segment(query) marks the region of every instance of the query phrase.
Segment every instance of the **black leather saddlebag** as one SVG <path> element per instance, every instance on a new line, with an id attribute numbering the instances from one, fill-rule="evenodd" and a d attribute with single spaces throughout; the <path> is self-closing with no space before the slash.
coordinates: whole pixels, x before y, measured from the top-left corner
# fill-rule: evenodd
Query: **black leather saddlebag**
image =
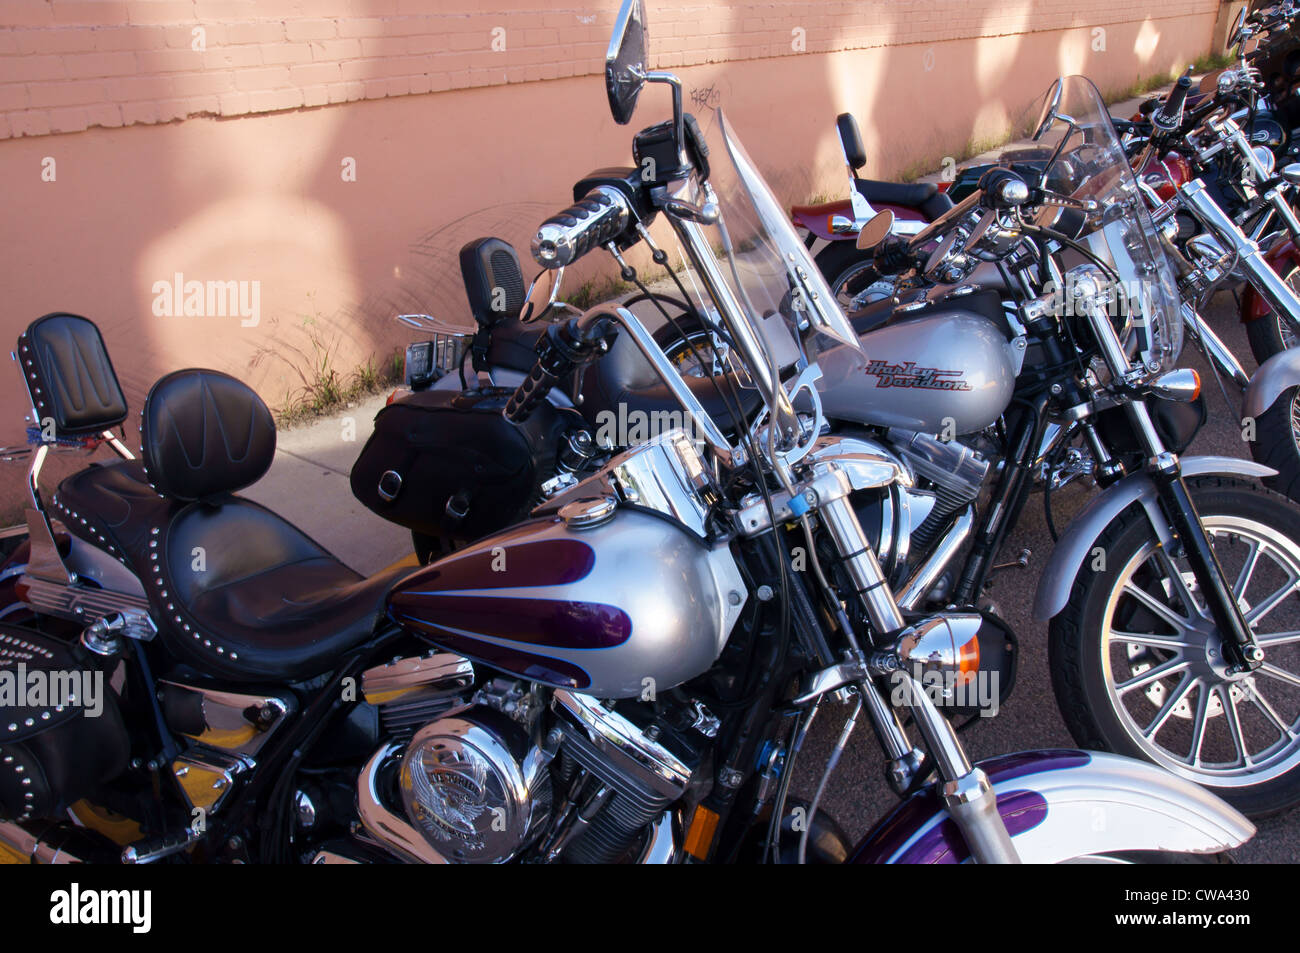
<path id="1" fill-rule="evenodd" d="M 375 427 L 351 471 L 351 489 L 358 500 L 381 517 L 415 531 L 447 540 L 471 541 L 523 520 L 539 498 L 540 485 L 555 474 L 555 455 L 563 433 L 582 424 L 579 416 L 544 402 L 523 425 L 515 425 L 500 415 L 513 391 L 502 387 L 473 391 L 421 391 L 384 407 L 375 418 Z"/>
<path id="2" fill-rule="evenodd" d="M 99 787 L 125 770 L 129 755 L 129 740 L 107 672 L 99 668 L 97 659 L 80 649 L 22 627 L 0 624 L 0 820 L 23 820 L 58 817 L 73 803 L 94 794 Z"/>

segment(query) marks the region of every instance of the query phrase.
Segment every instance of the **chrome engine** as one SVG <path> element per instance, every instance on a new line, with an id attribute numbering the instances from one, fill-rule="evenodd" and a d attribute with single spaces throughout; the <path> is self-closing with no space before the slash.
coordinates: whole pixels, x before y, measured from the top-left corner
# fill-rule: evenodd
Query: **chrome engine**
<path id="1" fill-rule="evenodd" d="M 515 859 L 585 863 L 664 862 L 674 855 L 669 807 L 683 795 L 693 770 L 656 735 L 593 697 L 563 691 L 543 692 L 526 683 L 497 679 L 457 695 L 450 682 L 465 678 L 471 663 L 452 655 L 440 654 L 418 659 L 402 659 L 366 672 L 366 700 L 378 701 L 381 723 L 393 736 L 371 758 L 358 778 L 358 803 L 363 839 L 404 861 L 420 863 L 497 863 Z M 417 710 L 429 711 L 441 705 L 435 717 L 413 732 L 410 726 Z M 330 850 L 322 862 L 339 862 L 337 853 Z M 437 671 L 442 680 L 426 681 Z"/>
<path id="2" fill-rule="evenodd" d="M 971 447 L 958 441 L 944 441 L 933 435 L 891 427 L 882 440 L 868 437 L 843 438 L 838 445 L 847 452 L 865 452 L 883 456 L 897 463 L 911 480 L 911 486 L 897 483 L 880 490 L 860 492 L 853 501 L 861 523 L 890 582 L 919 600 L 939 591 L 934 588 L 939 573 L 969 529 L 969 520 L 960 514 L 977 499 L 990 467 L 988 459 Z M 928 487 L 918 485 L 923 479 Z"/>

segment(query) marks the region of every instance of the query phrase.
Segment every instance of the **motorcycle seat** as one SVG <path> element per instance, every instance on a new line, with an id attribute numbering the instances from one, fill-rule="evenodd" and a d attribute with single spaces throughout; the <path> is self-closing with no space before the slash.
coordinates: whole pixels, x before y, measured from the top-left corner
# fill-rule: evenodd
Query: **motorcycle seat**
<path id="1" fill-rule="evenodd" d="M 858 191 L 873 206 L 881 204 L 893 205 L 916 209 L 922 212 L 928 219 L 933 220 L 953 206 L 952 200 L 932 183 L 897 183 L 863 179 L 858 178 L 854 180 Z"/>
<path id="2" fill-rule="evenodd" d="M 491 329 L 491 339 L 487 353 L 487 361 L 490 367 L 500 367 L 528 374 L 536 360 L 536 344 L 546 329 L 545 323 L 525 324 L 517 319 L 501 321 Z"/>
<path id="3" fill-rule="evenodd" d="M 259 479 L 269 467 L 275 446 L 274 422 L 257 394 L 235 379 L 214 371 L 186 370 L 164 376 L 149 393 L 142 416 L 142 460 L 88 468 L 62 481 L 53 504 L 71 532 L 119 557 L 143 581 L 163 642 L 178 659 L 229 680 L 306 679 L 329 671 L 342 653 L 369 639 L 383 614 L 388 589 L 410 569 L 383 572 L 366 578 L 347 567 L 307 535 L 271 511 L 234 493 Z"/>

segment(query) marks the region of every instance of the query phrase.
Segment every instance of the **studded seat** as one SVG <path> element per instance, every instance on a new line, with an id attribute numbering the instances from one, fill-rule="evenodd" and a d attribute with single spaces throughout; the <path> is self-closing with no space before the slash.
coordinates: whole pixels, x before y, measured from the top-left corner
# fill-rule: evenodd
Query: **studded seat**
<path id="1" fill-rule="evenodd" d="M 271 414 L 253 391 L 235 379 L 211 370 L 185 370 L 165 376 L 150 390 L 141 419 L 142 460 L 90 467 L 63 480 L 51 504 L 72 533 L 116 556 L 144 582 L 161 638 L 174 655 L 200 669 L 231 680 L 304 679 L 329 671 L 338 655 L 370 637 L 382 613 L 388 588 L 408 569 L 364 577 L 348 568 L 307 535 L 266 508 L 233 493 L 264 475 L 274 454 L 275 432 Z"/>
<path id="2" fill-rule="evenodd" d="M 196 666 L 231 679 L 308 678 L 329 670 L 340 654 L 366 640 L 374 631 L 392 583 L 410 569 L 365 577 L 350 570 L 304 533 L 264 507 L 233 495 L 265 474 L 275 453 L 275 427 L 268 408 L 250 388 L 230 376 L 209 370 L 183 370 L 165 376 L 152 387 L 141 414 L 143 472 L 152 487 L 171 505 L 164 521 L 150 527 L 144 563 L 138 568 L 164 627 L 159 631 L 172 651 Z"/>

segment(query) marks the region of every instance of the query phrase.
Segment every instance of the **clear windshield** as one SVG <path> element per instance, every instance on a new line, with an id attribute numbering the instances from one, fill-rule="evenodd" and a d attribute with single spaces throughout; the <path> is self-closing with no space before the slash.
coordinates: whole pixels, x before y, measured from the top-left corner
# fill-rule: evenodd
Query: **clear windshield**
<path id="1" fill-rule="evenodd" d="M 1087 215 L 1079 240 L 1117 277 L 1121 293 L 1115 297 L 1112 316 L 1123 320 L 1132 349 L 1150 366 L 1170 367 L 1182 348 L 1182 326 L 1176 280 L 1098 89 L 1084 76 L 1073 76 L 1059 80 L 1059 98 L 1052 110 L 1053 117 L 1039 141 L 1053 148 L 1063 145 L 1060 153 L 1045 171 L 1044 187 L 1078 200 L 1093 200 L 1095 210 Z M 1078 213 L 1051 209 L 1044 224 L 1072 233 L 1078 226 Z M 1049 105 L 1056 93 L 1056 85 L 1047 95 Z M 1065 224 L 1072 213 L 1076 219 L 1071 228 Z"/>
<path id="2" fill-rule="evenodd" d="M 710 151 L 712 170 L 709 181 L 715 192 L 720 215 L 709 235 L 725 277 L 765 340 L 775 366 L 784 370 L 800 357 L 799 342 L 812 345 L 818 336 L 857 349 L 859 340 L 791 224 L 788 213 L 773 194 L 721 110 L 715 140 L 721 144 Z"/>

